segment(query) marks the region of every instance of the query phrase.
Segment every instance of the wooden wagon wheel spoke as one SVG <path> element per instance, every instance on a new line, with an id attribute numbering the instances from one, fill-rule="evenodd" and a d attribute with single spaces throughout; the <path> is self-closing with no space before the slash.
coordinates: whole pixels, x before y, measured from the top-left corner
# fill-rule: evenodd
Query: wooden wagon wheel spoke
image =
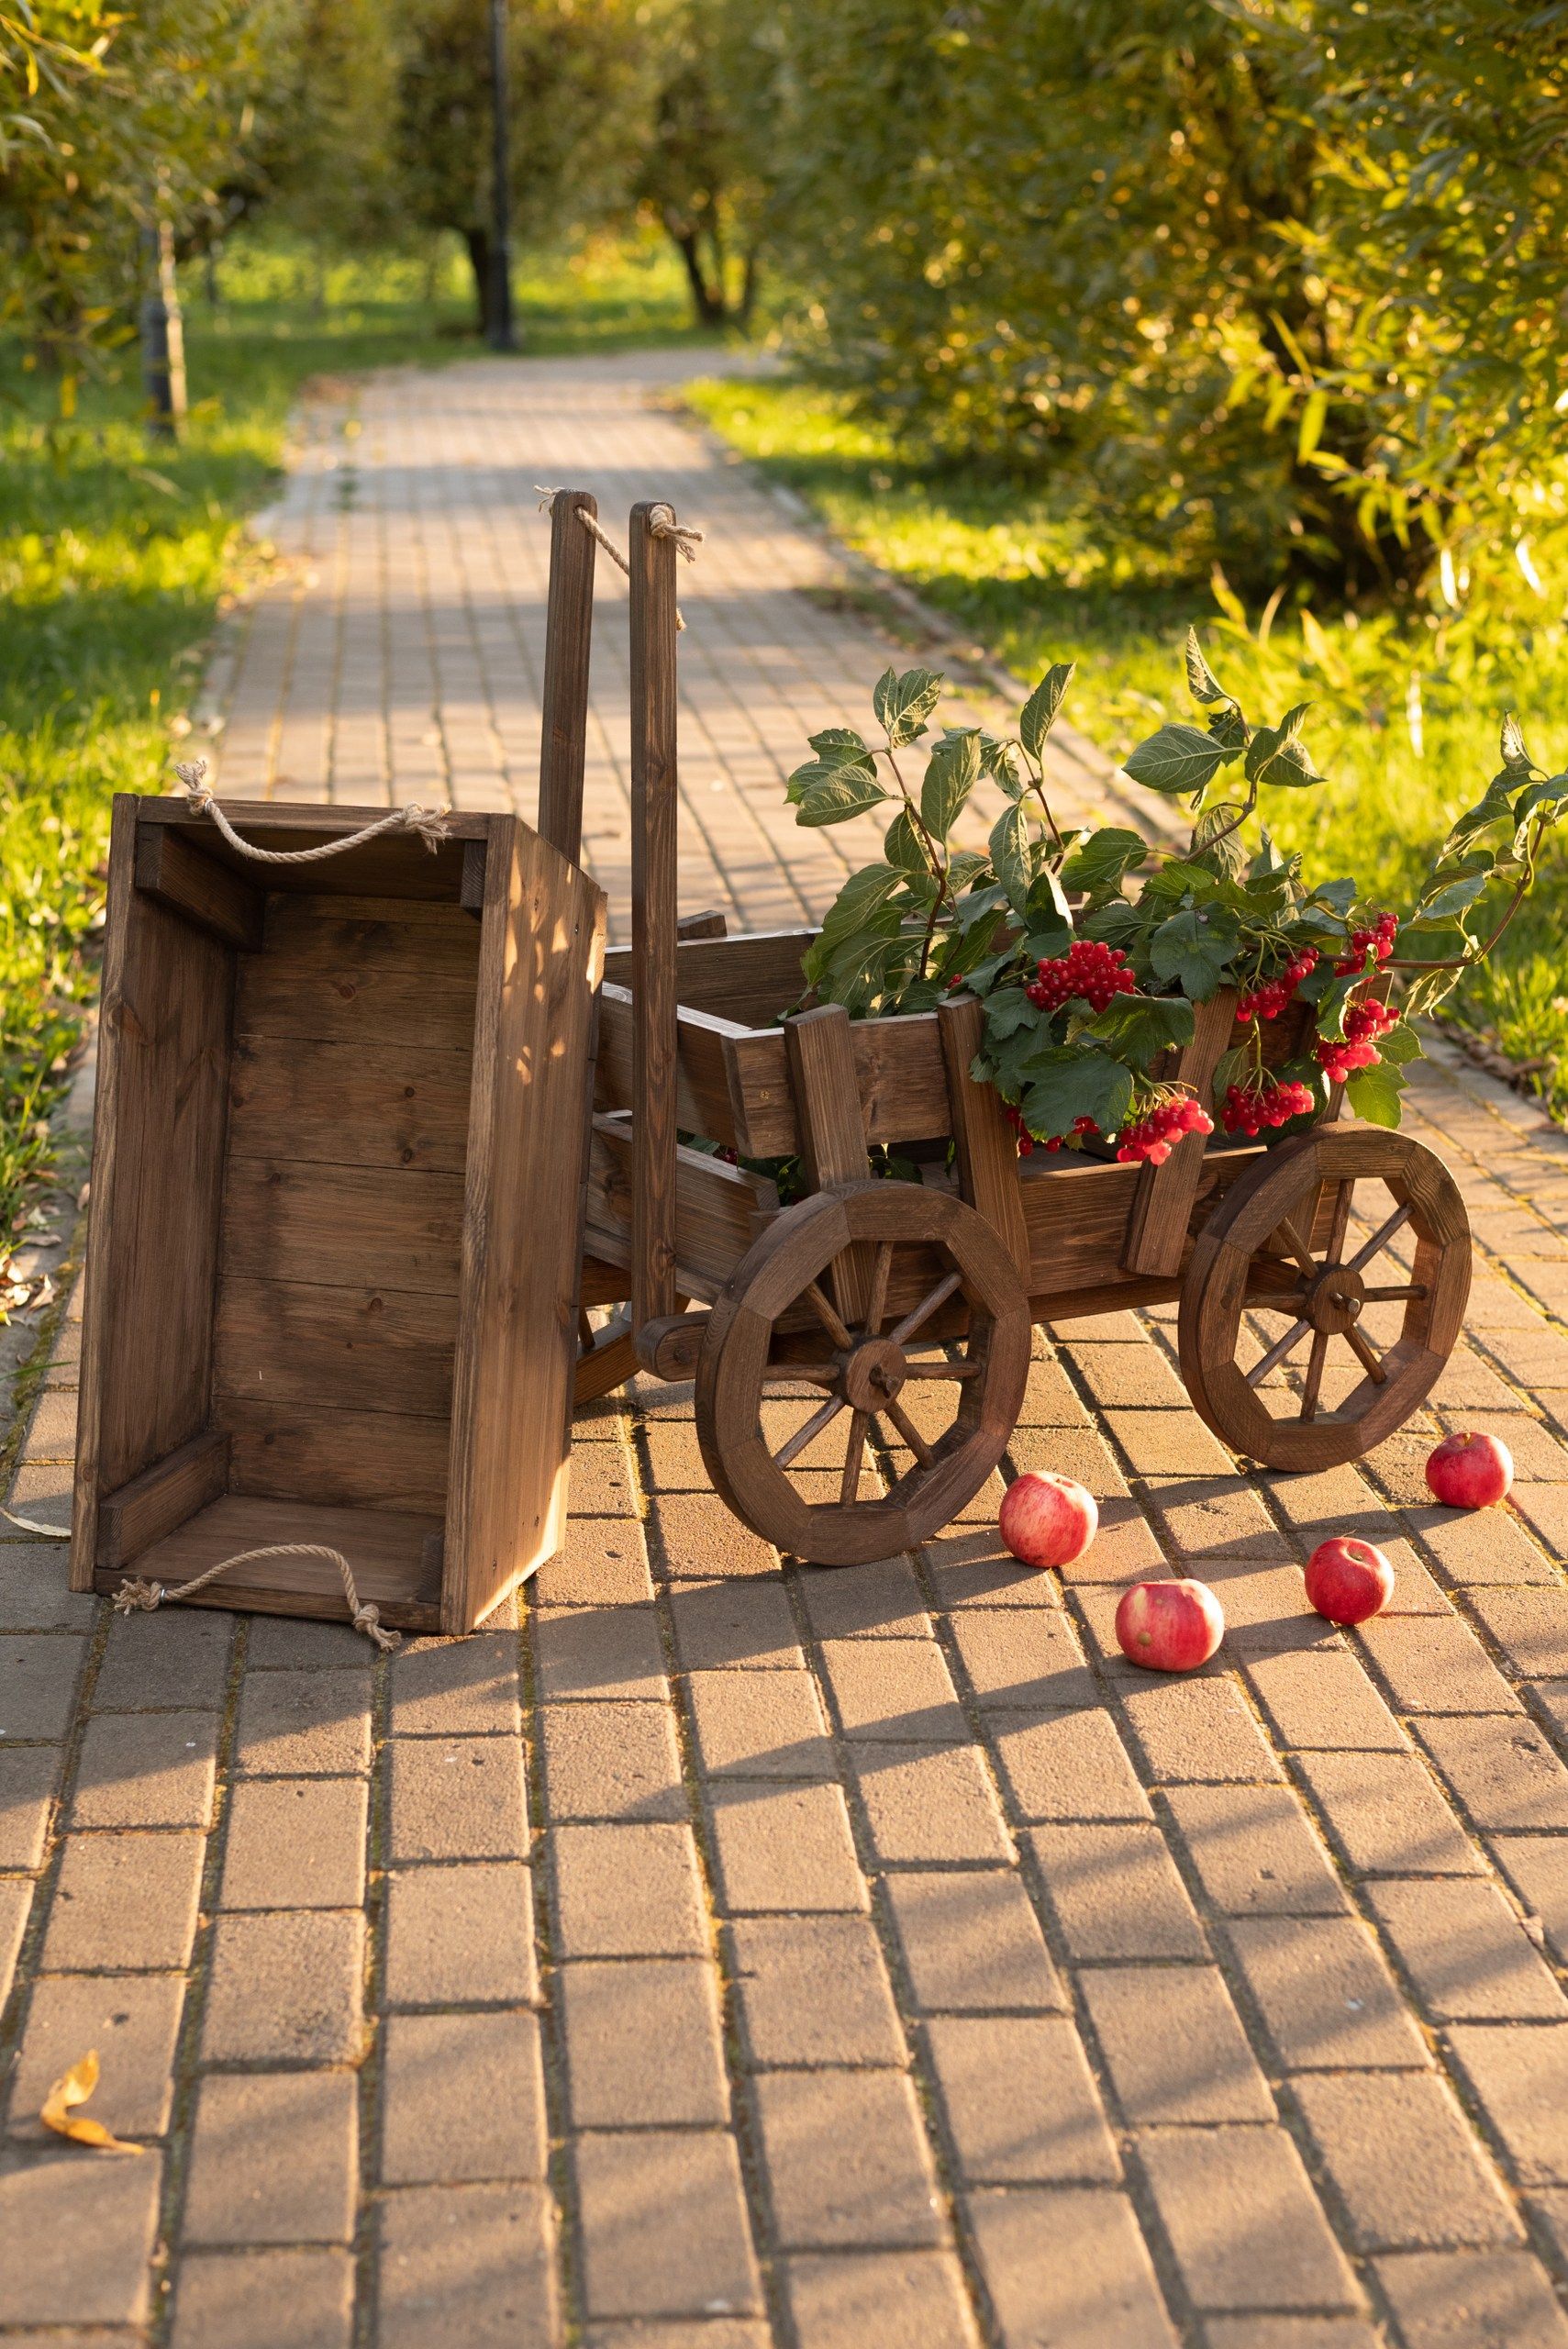
<path id="1" fill-rule="evenodd" d="M 1307 1333 L 1311 1325 L 1306 1319 L 1298 1319 L 1278 1341 L 1246 1375 L 1248 1386 L 1256 1386 L 1281 1363 Z"/>
<path id="2" fill-rule="evenodd" d="M 865 1446 L 872 1421 L 869 1414 L 858 1410 L 852 1413 L 849 1442 L 840 1488 L 840 1506 L 851 1506 L 857 1502 Z"/>
<path id="3" fill-rule="evenodd" d="M 796 1382 L 816 1385 L 832 1386 L 840 1375 L 838 1363 L 828 1361 L 800 1362 L 784 1359 L 764 1364 L 759 1374 L 765 1385 L 784 1385 Z"/>
<path id="4" fill-rule="evenodd" d="M 1319 1268 L 1307 1243 L 1290 1217 L 1284 1216 L 1281 1219 L 1277 1229 L 1285 1241 L 1290 1251 L 1308 1283 L 1317 1278 Z"/>
<path id="5" fill-rule="evenodd" d="M 954 1362 L 941 1360 L 929 1363 L 909 1362 L 906 1365 L 906 1377 L 914 1380 L 940 1381 L 962 1381 L 980 1375 L 982 1364 L 968 1361 Z"/>
<path id="6" fill-rule="evenodd" d="M 1316 1413 L 1329 1341 L 1329 1332 L 1321 1330 L 1315 1331 L 1304 1386 L 1299 1417 L 1304 1420 L 1311 1420 Z"/>
<path id="7" fill-rule="evenodd" d="M 943 1304 L 952 1297 L 962 1286 L 962 1275 L 955 1271 L 940 1282 L 889 1333 L 890 1342 L 901 1345 Z"/>
<path id="8" fill-rule="evenodd" d="M 880 1332 L 886 1308 L 887 1296 L 894 1252 L 893 1242 L 884 1241 L 878 1249 L 873 1267 L 864 1327 L 868 1335 L 875 1335 Z"/>
<path id="9" fill-rule="evenodd" d="M 1304 1285 L 1298 1284 L 1289 1289 L 1249 1291 L 1242 1300 L 1243 1310 L 1267 1310 L 1297 1314 L 1306 1293 Z"/>
<path id="10" fill-rule="evenodd" d="M 830 1423 L 848 1407 L 842 1395 L 833 1395 L 794 1433 L 773 1457 L 775 1466 L 786 1469 Z"/>
<path id="11" fill-rule="evenodd" d="M 1375 1256 L 1385 1249 L 1394 1236 L 1409 1221 L 1412 1210 L 1407 1203 L 1400 1206 L 1372 1236 L 1345 1268 L 1359 1274 Z"/>
<path id="12" fill-rule="evenodd" d="M 853 1343 L 850 1331 L 817 1281 L 814 1280 L 806 1285 L 803 1295 L 838 1348 L 848 1351 Z"/>
<path id="13" fill-rule="evenodd" d="M 1385 1382 L 1388 1375 L 1381 1357 L 1359 1330 L 1351 1327 L 1345 1330 L 1342 1334 L 1373 1380 L 1380 1385 Z"/>
<path id="14" fill-rule="evenodd" d="M 1407 1301 L 1425 1298 L 1429 1293 L 1427 1284 L 1412 1282 L 1400 1285 L 1365 1288 L 1362 1295 L 1363 1304 Z"/>
<path id="15" fill-rule="evenodd" d="M 902 1439 L 922 1467 L 930 1466 L 935 1456 L 931 1447 L 896 1400 L 889 1400 L 883 1408 Z"/>

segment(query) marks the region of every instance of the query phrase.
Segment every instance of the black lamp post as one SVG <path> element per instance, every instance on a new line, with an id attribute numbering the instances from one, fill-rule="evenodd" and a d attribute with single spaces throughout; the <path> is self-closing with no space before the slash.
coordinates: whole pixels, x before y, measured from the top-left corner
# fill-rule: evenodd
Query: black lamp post
<path id="1" fill-rule="evenodd" d="M 489 0 L 493 109 L 493 161 L 494 204 L 490 262 L 489 343 L 497 351 L 515 351 L 510 274 L 508 178 L 506 112 L 506 0 Z"/>

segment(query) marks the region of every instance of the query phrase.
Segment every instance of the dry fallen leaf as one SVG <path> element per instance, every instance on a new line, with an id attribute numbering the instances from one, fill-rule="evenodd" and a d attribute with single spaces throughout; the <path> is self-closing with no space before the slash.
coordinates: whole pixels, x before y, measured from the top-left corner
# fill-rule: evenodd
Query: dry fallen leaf
<path id="1" fill-rule="evenodd" d="M 144 2148 L 117 2139 L 101 2122 L 90 2117 L 74 2115 L 72 2109 L 85 2103 L 95 2092 L 99 2079 L 99 2060 L 96 2051 L 90 2051 L 51 2086 L 40 2111 L 40 2121 L 48 2128 L 75 2143 L 114 2152 L 140 2153 Z"/>

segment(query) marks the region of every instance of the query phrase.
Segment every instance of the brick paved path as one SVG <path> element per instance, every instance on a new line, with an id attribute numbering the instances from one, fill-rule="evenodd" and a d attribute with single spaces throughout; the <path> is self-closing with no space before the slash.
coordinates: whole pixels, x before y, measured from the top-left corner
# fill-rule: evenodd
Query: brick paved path
<path id="1" fill-rule="evenodd" d="M 16 2054 L 0 2171 L 0 2340 L 183 2349 L 1564 2349 L 1568 2235 L 1568 1142 L 1485 1081 L 1423 1071 L 1416 1122 L 1459 1174 L 1482 1255 L 1469 1330 L 1428 1417 L 1364 1465 L 1308 1478 L 1241 1477 L 1184 1402 L 1168 1315 L 1084 1322 L 1040 1352 L 1013 1457 L 1079 1475 L 1103 1499 L 1104 1532 L 1065 1588 L 999 1557 L 984 1502 L 923 1554 L 837 1575 L 782 1568 L 710 1496 L 684 1391 L 644 1387 L 579 1427 L 570 1545 L 513 1618 L 465 1642 L 417 1641 L 376 1663 L 347 1631 L 212 1612 L 120 1620 L 64 1593 L 61 1552 L 17 1536 L 0 1550 L 0 1958 L 21 1958 L 4 2026 Z M 684 585 L 686 904 L 717 899 L 756 927 L 821 904 L 844 837 L 799 835 L 779 804 L 805 726 L 856 707 L 886 648 L 859 621 L 798 592 L 833 578 L 818 545 L 680 424 L 640 405 L 653 362 L 465 368 L 369 387 L 351 439 L 341 408 L 317 415 L 274 529 L 290 573 L 235 632 L 222 779 L 227 790 L 529 805 L 545 541 L 531 484 L 565 477 L 598 488 L 607 516 L 657 489 L 713 534 Z M 1182 1682 L 1134 1675 L 1106 1645 L 1117 1585 L 1166 1561 L 1215 1585 L 1231 1629 L 1213 1666 Z M 1395 1609 L 1358 1636 L 1304 1617 L 1298 1561 L 1329 1527 L 1380 1542 L 1399 1572 Z M 625 645 L 611 579 L 597 667 L 590 852 L 625 903 Z M 1503 1431 L 1520 1471 L 1514 1508 L 1467 1520 L 1425 1507 L 1419 1464 L 1439 1425 Z M 105 2065 L 95 2110 L 149 2150 L 117 2159 L 39 2142 L 47 2084 L 92 2044 Z M 12 1506 L 55 1512 L 72 1437 L 73 1323 L 40 1400 Z"/>

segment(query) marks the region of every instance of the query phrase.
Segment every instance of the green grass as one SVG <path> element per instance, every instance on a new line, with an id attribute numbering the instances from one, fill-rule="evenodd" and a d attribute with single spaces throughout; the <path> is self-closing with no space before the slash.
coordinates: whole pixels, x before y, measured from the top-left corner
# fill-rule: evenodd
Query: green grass
<path id="1" fill-rule="evenodd" d="M 133 361 L 84 395 L 73 417 L 61 421 L 53 387 L 27 370 L 21 352 L 0 344 L 0 1262 L 53 1152 L 49 1119 L 95 986 L 109 801 L 113 792 L 161 790 L 183 739 L 214 619 L 261 561 L 244 536 L 243 518 L 267 497 L 281 461 L 287 411 L 305 380 L 395 362 L 428 365 L 475 354 L 464 265 L 454 250 L 432 272 L 416 261 L 334 262 L 320 273 L 304 250 L 276 243 L 238 248 L 221 265 L 216 310 L 193 269 L 184 288 L 192 413 L 187 435 L 177 448 L 148 439 Z M 523 348 L 550 354 L 692 340 L 679 266 L 656 245 L 525 264 L 517 273 L 517 322 Z"/>
<path id="2" fill-rule="evenodd" d="M 1196 622 L 1219 678 L 1254 718 L 1274 719 L 1299 699 L 1314 701 L 1306 738 L 1329 784 L 1318 792 L 1268 794 L 1265 818 L 1284 846 L 1305 850 L 1315 875 L 1351 873 L 1397 907 L 1454 816 L 1475 801 L 1496 767 L 1497 725 L 1505 708 L 1519 710 L 1534 756 L 1552 772 L 1568 765 L 1568 647 L 1561 626 L 1525 631 L 1512 618 L 1491 644 L 1430 629 L 1402 634 L 1386 620 L 1322 614 L 1310 647 L 1296 623 L 1260 629 L 1261 613 L 1243 614 L 1225 585 L 1173 577 L 1158 549 L 1129 548 L 1114 540 L 1079 494 L 911 460 L 814 386 L 783 379 L 711 382 L 687 388 L 686 397 L 725 439 L 807 500 L 840 537 L 906 583 L 1021 676 L 1032 680 L 1056 660 L 1080 663 L 1065 714 L 1118 758 L 1165 717 L 1192 718 L 1179 651 L 1187 624 Z M 1568 860 L 1560 848 L 1497 957 L 1450 1008 L 1519 1063 L 1544 1062 L 1539 1081 L 1559 1116 L 1568 1108 Z M 1423 752 L 1415 750 L 1408 713 L 1411 674 L 1420 675 Z"/>

